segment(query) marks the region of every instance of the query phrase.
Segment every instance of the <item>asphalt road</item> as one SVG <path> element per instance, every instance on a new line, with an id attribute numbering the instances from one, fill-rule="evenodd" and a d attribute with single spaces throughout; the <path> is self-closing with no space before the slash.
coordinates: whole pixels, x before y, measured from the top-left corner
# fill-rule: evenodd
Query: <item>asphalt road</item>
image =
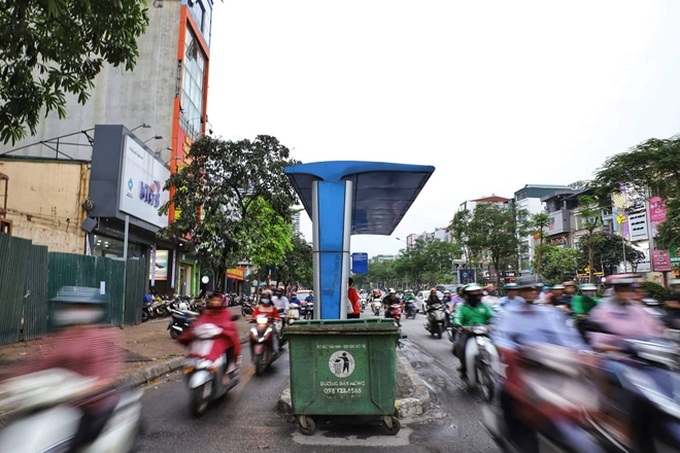
<path id="1" fill-rule="evenodd" d="M 382 436 L 378 426 L 369 421 L 351 420 L 351 425 L 330 424 L 321 426 L 313 436 L 304 436 L 298 433 L 294 422 L 276 410 L 278 395 L 288 386 L 289 376 L 287 353 L 280 357 L 269 372 L 262 376 L 254 376 L 246 347 L 243 358 L 246 365 L 241 375 L 241 383 L 229 392 L 225 398 L 212 406 L 204 416 L 197 420 L 190 417 L 188 405 L 188 392 L 179 373 L 147 386 L 143 400 L 143 429 L 138 438 L 136 452 L 252 452 L 265 450 L 306 453 L 319 452 L 374 452 L 376 448 L 391 452 L 469 452 L 482 453 L 498 451 L 481 423 L 480 397 L 467 391 L 455 372 L 456 359 L 451 354 L 451 344 L 445 337 L 439 340 L 430 336 L 423 326 L 424 315 L 419 314 L 415 320 L 402 320 L 402 332 L 408 335 L 402 350 L 429 388 L 432 399 L 432 408 L 425 417 L 403 423 L 401 432 L 395 436 Z"/>

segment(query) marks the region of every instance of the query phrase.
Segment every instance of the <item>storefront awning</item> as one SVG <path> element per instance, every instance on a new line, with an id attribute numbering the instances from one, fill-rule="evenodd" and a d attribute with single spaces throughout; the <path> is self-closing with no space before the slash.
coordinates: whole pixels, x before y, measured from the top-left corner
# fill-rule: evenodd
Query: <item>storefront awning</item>
<path id="1" fill-rule="evenodd" d="M 227 269 L 226 274 L 227 279 L 237 280 L 242 281 L 245 279 L 246 268 L 240 267 L 235 268 Z"/>
<path id="2" fill-rule="evenodd" d="M 414 165 L 374 162 L 348 161 L 328 161 L 288 166 L 285 171 L 297 192 L 307 213 L 312 217 L 312 183 L 316 180 L 332 181 L 351 180 L 353 184 L 353 200 L 351 234 L 366 234 L 391 235 L 435 169 L 433 166 Z"/>

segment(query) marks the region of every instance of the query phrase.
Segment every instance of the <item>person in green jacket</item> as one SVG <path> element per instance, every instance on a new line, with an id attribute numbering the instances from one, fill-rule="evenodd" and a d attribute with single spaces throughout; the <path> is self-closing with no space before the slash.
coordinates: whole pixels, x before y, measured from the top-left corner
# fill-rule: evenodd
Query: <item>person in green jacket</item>
<path id="1" fill-rule="evenodd" d="M 579 286 L 580 294 L 573 296 L 571 306 L 573 314 L 578 318 L 582 319 L 588 316 L 589 312 L 597 305 L 599 301 L 596 297 L 597 288 L 594 284 L 586 283 Z"/>
<path id="2" fill-rule="evenodd" d="M 454 319 L 452 323 L 457 332 L 453 350 L 460 363 L 458 369 L 463 375 L 465 372 L 465 347 L 468 339 L 471 334 L 471 328 L 476 325 L 486 325 L 490 323 L 493 316 L 492 309 L 487 305 L 481 302 L 483 295 L 483 288 L 475 283 L 470 283 L 463 288 L 463 297 L 466 301 L 456 309 Z"/>

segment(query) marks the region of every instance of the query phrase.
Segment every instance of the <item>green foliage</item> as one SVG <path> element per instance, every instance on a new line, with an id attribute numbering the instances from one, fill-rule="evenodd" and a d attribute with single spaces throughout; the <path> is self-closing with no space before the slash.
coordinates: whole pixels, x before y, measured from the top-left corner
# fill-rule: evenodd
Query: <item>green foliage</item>
<path id="1" fill-rule="evenodd" d="M 517 212 L 513 205 L 499 205 L 495 203 L 478 203 L 472 213 L 467 210 L 456 212 L 450 226 L 453 236 L 465 255 L 466 261 L 481 266 L 484 260 L 493 265 L 497 275 L 508 266 L 515 267 L 520 251 L 520 238 L 528 233 L 529 224 L 518 219 L 526 217 L 526 212 Z"/>
<path id="2" fill-rule="evenodd" d="M 170 237 L 190 237 L 190 244 L 197 252 L 201 265 L 213 269 L 220 284 L 226 266 L 246 258 L 259 266 L 280 264 L 286 255 L 293 250 L 292 240 L 291 209 L 296 200 L 296 195 L 284 172 L 284 168 L 295 163 L 289 156 L 289 150 L 273 137 L 260 135 L 253 140 L 227 141 L 211 137 L 204 137 L 193 143 L 187 157 L 188 165 L 170 177 L 164 189 L 174 190 L 174 195 L 170 202 L 161 207 L 160 212 L 168 212 L 172 203 L 182 213 L 161 233 Z"/>
<path id="3" fill-rule="evenodd" d="M 15 142 L 27 136 L 26 127 L 35 134 L 40 114 L 56 111 L 60 118 L 65 118 L 66 93 L 74 94 L 80 104 L 85 104 L 89 97 L 88 91 L 105 63 L 115 66 L 124 66 L 126 70 L 132 70 L 139 55 L 137 40 L 145 31 L 149 21 L 145 0 L 0 0 L 0 61 L 0 139 L 4 143 Z"/>
<path id="4" fill-rule="evenodd" d="M 305 241 L 304 237 L 295 233 L 292 237 L 292 249 L 290 253 L 287 253 L 277 271 L 277 279 L 288 284 L 294 284 L 301 283 L 308 288 L 312 288 L 313 284 L 313 267 L 312 263 L 313 257 L 313 253 L 312 246 Z"/>
<path id="5" fill-rule="evenodd" d="M 550 220 L 550 216 L 544 212 L 534 214 L 530 219 L 528 227 L 535 230 L 539 237 L 539 245 L 535 252 L 537 254 L 534 267 L 536 271 L 535 272 L 536 274 L 541 275 L 541 271 L 542 259 L 541 254 L 543 250 L 542 246 L 544 241 L 545 235 L 544 229 L 549 225 Z"/>
<path id="6" fill-rule="evenodd" d="M 670 294 L 669 290 L 663 286 L 659 284 L 649 281 L 647 281 L 641 284 L 644 291 L 646 297 L 654 299 L 658 301 L 663 302 Z"/>
<path id="7" fill-rule="evenodd" d="M 680 136 L 675 136 L 668 139 L 662 139 L 652 138 L 634 147 L 627 152 L 617 154 L 609 158 L 597 172 L 594 184 L 600 196 L 608 196 L 613 192 L 619 191 L 620 184 L 624 183 L 628 186 L 642 193 L 650 193 L 661 196 L 667 207 L 667 220 L 659 225 L 657 240 L 658 248 L 668 248 L 680 246 L 680 197 Z"/>
<path id="8" fill-rule="evenodd" d="M 600 232 L 593 232 L 593 239 L 594 244 L 593 255 L 593 263 L 594 267 L 593 271 L 602 272 L 606 274 L 614 273 L 616 268 L 623 260 L 623 250 L 624 246 L 621 237 Z M 588 247 L 589 241 L 587 236 L 582 236 L 579 240 L 576 247 L 578 251 L 578 268 L 580 272 L 588 266 Z M 644 260 L 646 255 L 625 242 L 626 260 L 629 264 L 628 270 L 633 270 L 637 268 L 638 263 Z"/>
<path id="9" fill-rule="evenodd" d="M 577 267 L 577 259 L 578 253 L 576 249 L 570 248 L 564 248 L 556 246 L 544 244 L 538 246 L 532 264 L 536 268 L 541 268 L 541 275 L 545 284 L 552 285 L 568 279 L 573 279 L 576 273 Z M 541 259 L 540 263 L 536 260 Z"/>
<path id="10" fill-rule="evenodd" d="M 455 257 L 460 256 L 460 250 L 457 245 L 439 240 L 429 239 L 417 239 L 411 247 L 402 250 L 397 259 L 381 261 L 373 259 L 369 263 L 369 272 L 363 275 L 359 274 L 354 276 L 356 287 L 363 287 L 367 289 L 371 286 L 376 287 L 378 282 L 384 282 L 385 287 L 405 288 L 409 287 L 415 290 L 425 287 L 431 287 L 437 284 L 452 281 L 452 261 Z"/>

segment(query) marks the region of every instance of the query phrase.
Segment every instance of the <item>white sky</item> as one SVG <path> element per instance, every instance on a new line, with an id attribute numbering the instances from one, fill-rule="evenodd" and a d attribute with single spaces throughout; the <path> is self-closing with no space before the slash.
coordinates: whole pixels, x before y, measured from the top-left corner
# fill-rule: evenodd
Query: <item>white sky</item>
<path id="1" fill-rule="evenodd" d="M 227 139 L 253 138 L 259 134 L 273 135 L 292 150 L 293 157 L 305 163 L 329 160 L 360 160 L 435 165 L 434 174 L 392 236 L 352 236 L 352 252 L 395 253 L 405 245 L 393 238 L 446 226 L 462 201 L 493 194 L 509 197 L 526 184 L 566 184 L 589 177 L 609 157 L 651 137 L 668 137 L 680 132 L 680 0 L 474 1 L 441 0 L 285 1 L 215 1 L 208 112 L 215 133 Z M 311 241 L 311 220 L 303 214 L 302 231 Z"/>

